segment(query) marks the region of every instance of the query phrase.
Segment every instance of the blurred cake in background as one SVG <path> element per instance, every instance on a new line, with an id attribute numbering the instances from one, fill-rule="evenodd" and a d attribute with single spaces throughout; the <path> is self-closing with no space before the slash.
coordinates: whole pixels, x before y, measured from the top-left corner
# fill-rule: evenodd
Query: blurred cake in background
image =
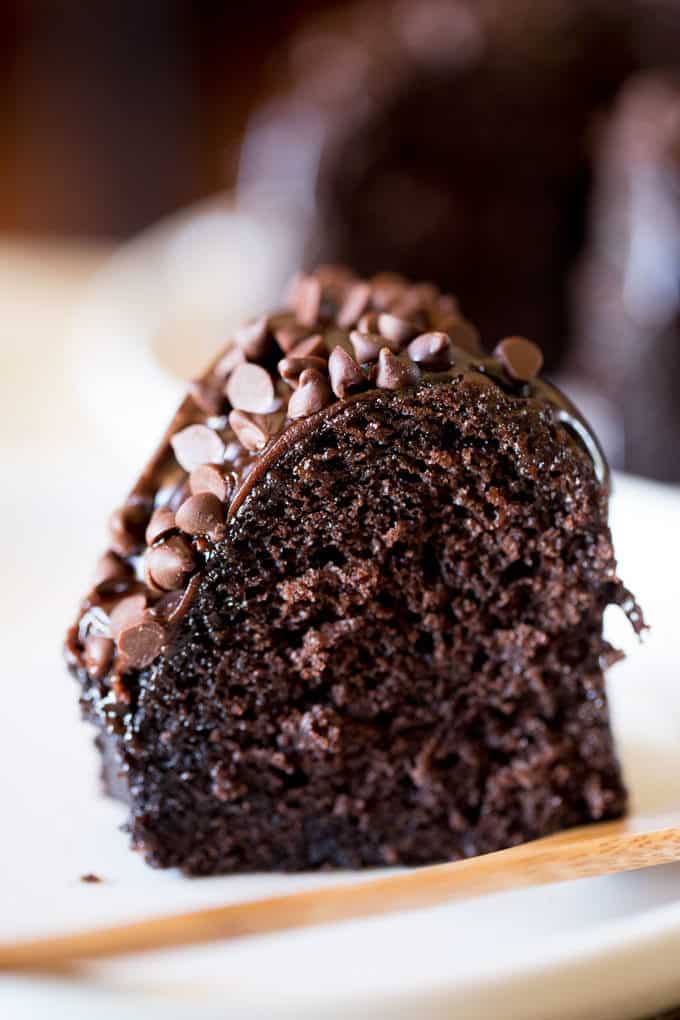
<path id="1" fill-rule="evenodd" d="M 314 21 L 294 39 L 287 56 L 283 92 L 254 119 L 243 153 L 241 186 L 287 193 L 310 213 L 306 261 L 347 261 L 360 272 L 373 273 L 387 265 L 416 278 L 433 278 L 454 292 L 489 344 L 513 328 L 533 337 L 542 345 L 549 366 L 554 365 L 562 346 L 566 317 L 564 277 L 583 240 L 589 171 L 588 151 L 593 113 L 611 102 L 619 83 L 635 64 L 615 17 L 605 17 L 591 4 L 528 2 L 515 3 L 378 0 L 350 5 Z"/>
<path id="2" fill-rule="evenodd" d="M 416 278 L 430 278 L 456 293 L 466 314 L 478 323 L 484 344 L 489 348 L 511 329 L 526 333 L 542 344 L 549 372 L 574 368 L 575 324 L 584 322 L 580 291 L 572 283 L 590 236 L 594 178 L 606 189 L 596 165 L 602 134 L 623 84 L 643 68 L 680 64 L 680 6 L 659 0 L 615 4 L 607 1 L 467 0 L 363 0 L 309 20 L 282 55 L 273 98 L 253 115 L 243 146 L 239 178 L 240 198 L 294 207 L 304 226 L 303 263 L 346 261 L 366 275 L 386 266 Z M 620 436 L 619 389 L 597 382 L 589 408 L 600 432 Z M 658 467 L 626 442 L 626 468 L 658 475 Z M 580 344 L 578 392 L 590 386 L 591 370 L 585 344 Z M 608 452 L 618 466 L 623 444 L 614 437 Z M 680 465 L 659 476 L 680 478 Z"/>
<path id="3" fill-rule="evenodd" d="M 592 241 L 578 292 L 580 317 L 574 361 L 622 411 L 626 462 L 633 470 L 665 480 L 680 479 L 680 215 L 680 75 L 651 73 L 627 82 L 603 138 L 593 208 Z"/>

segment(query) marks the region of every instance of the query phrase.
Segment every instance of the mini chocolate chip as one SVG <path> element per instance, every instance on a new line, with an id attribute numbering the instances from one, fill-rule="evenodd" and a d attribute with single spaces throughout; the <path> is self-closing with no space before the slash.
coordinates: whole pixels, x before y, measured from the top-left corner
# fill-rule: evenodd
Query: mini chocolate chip
<path id="1" fill-rule="evenodd" d="M 172 626 L 190 609 L 200 585 L 201 579 L 199 574 L 193 574 L 185 589 L 163 595 L 153 608 L 157 619 L 167 626 Z"/>
<path id="2" fill-rule="evenodd" d="M 223 502 L 226 502 L 230 493 L 234 489 L 235 479 L 234 473 L 214 464 L 204 464 L 193 470 L 190 475 L 189 480 L 190 491 L 194 495 L 204 492 L 210 492 Z"/>
<path id="3" fill-rule="evenodd" d="M 297 343 L 286 355 L 291 358 L 313 357 L 324 356 L 327 354 L 326 346 L 324 338 L 321 334 L 315 334 Z"/>
<path id="4" fill-rule="evenodd" d="M 134 571 L 131 565 L 114 552 L 110 551 L 101 556 L 97 563 L 93 580 L 93 585 L 96 586 L 108 581 L 117 581 L 128 580 L 134 575 Z"/>
<path id="5" fill-rule="evenodd" d="M 277 343 L 284 354 L 291 353 L 294 348 L 302 341 L 309 336 L 310 329 L 295 323 L 281 325 L 273 332 Z"/>
<path id="6" fill-rule="evenodd" d="M 448 294 L 442 294 L 437 298 L 434 310 L 435 315 L 444 316 L 453 315 L 460 316 L 460 309 L 458 300 L 455 296 Z"/>
<path id="7" fill-rule="evenodd" d="M 113 638 L 117 639 L 119 634 L 128 627 L 140 621 L 143 617 L 146 608 L 147 598 L 142 592 L 124 597 L 118 601 L 109 614 L 110 631 Z"/>
<path id="8" fill-rule="evenodd" d="M 153 513 L 146 531 L 146 539 L 147 545 L 151 546 L 159 539 L 166 536 L 176 528 L 174 513 L 166 507 L 158 507 Z"/>
<path id="9" fill-rule="evenodd" d="M 148 616 L 137 623 L 130 626 L 120 633 L 117 642 L 119 650 L 124 656 L 126 665 L 135 669 L 142 669 L 150 665 L 159 654 L 165 642 L 165 632 L 161 624 L 152 618 Z"/>
<path id="10" fill-rule="evenodd" d="M 381 314 L 389 314 L 398 317 L 407 321 L 418 327 L 426 328 L 429 323 L 428 316 L 423 308 L 423 304 L 418 294 L 409 289 L 400 297 L 390 304 L 390 312 Z"/>
<path id="11" fill-rule="evenodd" d="M 540 373 L 543 363 L 543 356 L 539 347 L 531 341 L 519 336 L 514 336 L 503 339 L 494 349 L 494 353 L 501 361 L 509 376 L 518 381 L 527 382 L 533 379 Z"/>
<path id="12" fill-rule="evenodd" d="M 93 873 L 87 873 L 80 876 L 80 881 L 87 884 L 97 884 L 103 881 L 99 876 Z"/>
<path id="13" fill-rule="evenodd" d="M 407 288 L 408 284 L 405 278 L 399 274 L 390 272 L 377 273 L 371 280 L 372 288 L 372 303 L 377 310 L 384 311 L 388 309 L 391 303 L 399 298 Z"/>
<path id="14" fill-rule="evenodd" d="M 170 440 L 177 461 L 184 470 L 189 472 L 204 463 L 218 463 L 223 460 L 225 449 L 223 441 L 217 432 L 205 425 L 196 424 L 187 427 L 176 433 Z"/>
<path id="15" fill-rule="evenodd" d="M 297 300 L 299 289 L 302 283 L 306 278 L 306 274 L 301 271 L 296 271 L 287 283 L 285 291 L 285 300 L 288 307 L 292 309 L 294 308 Z"/>
<path id="16" fill-rule="evenodd" d="M 355 278 L 354 274 L 346 265 L 330 263 L 320 265 L 315 269 L 314 274 L 324 288 L 328 287 L 334 290 L 338 290 L 346 288 Z"/>
<path id="17" fill-rule="evenodd" d="M 206 378 L 201 378 L 190 381 L 188 385 L 188 392 L 199 409 L 206 415 L 219 415 L 223 408 L 225 400 L 222 383 L 211 376 Z"/>
<path id="18" fill-rule="evenodd" d="M 225 511 L 223 503 L 212 492 L 204 492 L 192 496 L 182 504 L 176 515 L 176 521 L 179 528 L 186 533 L 193 535 L 206 535 L 211 538 L 218 539 L 224 536 L 224 527 Z"/>
<path id="19" fill-rule="evenodd" d="M 371 298 L 371 285 L 365 282 L 360 281 L 352 284 L 347 291 L 336 316 L 336 323 L 340 328 L 347 329 L 355 325 L 364 312 Z"/>
<path id="20" fill-rule="evenodd" d="M 449 336 L 442 332 L 428 332 L 416 337 L 408 346 L 408 354 L 412 361 L 428 367 L 449 367 L 453 362 L 452 344 Z"/>
<path id="21" fill-rule="evenodd" d="M 379 312 L 374 311 L 367 312 L 359 318 L 357 326 L 358 331 L 362 333 L 378 333 L 378 324 Z"/>
<path id="22" fill-rule="evenodd" d="M 271 340 L 268 334 L 268 319 L 266 315 L 244 323 L 234 332 L 234 341 L 249 360 L 258 360 L 266 356 L 270 348 Z"/>
<path id="23" fill-rule="evenodd" d="M 194 555 L 190 544 L 184 537 L 175 535 L 148 550 L 145 556 L 145 579 L 151 588 L 162 591 L 173 591 L 185 584 L 195 567 Z"/>
<path id="24" fill-rule="evenodd" d="M 86 638 L 84 649 L 84 664 L 89 674 L 96 679 L 101 679 L 106 675 L 113 660 L 115 649 L 113 640 L 104 636 L 93 635 Z"/>
<path id="25" fill-rule="evenodd" d="M 251 363 L 245 363 L 235 369 L 227 384 L 226 393 L 231 404 L 234 409 L 253 413 L 266 413 L 272 410 L 275 400 L 274 386 L 271 376 L 267 370 L 261 366 Z"/>
<path id="26" fill-rule="evenodd" d="M 392 313 L 382 312 L 378 318 L 378 331 L 382 337 L 396 344 L 402 345 L 415 336 L 418 332 L 417 328 L 408 320 Z"/>
<path id="27" fill-rule="evenodd" d="M 212 373 L 216 379 L 223 384 L 232 373 L 238 365 L 243 364 L 246 360 L 243 352 L 237 345 L 227 346 L 227 348 L 213 368 Z"/>
<path id="28" fill-rule="evenodd" d="M 408 292 L 410 298 L 417 303 L 418 307 L 423 310 L 428 310 L 435 306 L 440 296 L 439 288 L 434 284 L 427 282 L 411 285 Z"/>
<path id="29" fill-rule="evenodd" d="M 149 512 L 145 504 L 132 502 L 114 511 L 109 520 L 109 534 L 113 551 L 124 558 L 142 551 L 144 545 L 144 531 L 149 518 Z"/>
<path id="30" fill-rule="evenodd" d="M 368 385 L 368 380 L 355 360 L 340 346 L 336 346 L 330 354 L 328 366 L 331 388 L 333 392 L 338 398 L 343 399 L 347 396 L 364 388 Z"/>
<path id="31" fill-rule="evenodd" d="M 321 358 L 312 356 L 302 357 L 295 357 L 289 356 L 278 363 L 278 370 L 281 377 L 287 384 L 294 388 L 297 387 L 300 375 L 307 369 L 312 368 L 324 375 L 327 370 L 327 364 L 326 360 Z"/>
<path id="32" fill-rule="evenodd" d="M 312 326 L 318 321 L 321 304 L 322 294 L 322 286 L 320 280 L 314 276 L 305 276 L 298 282 L 295 295 L 295 310 L 298 321 L 304 326 Z"/>
<path id="33" fill-rule="evenodd" d="M 380 351 L 383 347 L 387 347 L 396 353 L 400 349 L 400 345 L 377 334 L 373 333 L 364 333 L 357 331 L 352 331 L 349 338 L 353 348 L 355 357 L 358 363 L 372 362 L 377 360 Z"/>
<path id="34" fill-rule="evenodd" d="M 229 423 L 238 440 L 244 448 L 252 452 L 262 449 L 267 443 L 270 437 L 266 422 L 262 416 L 254 416 L 242 411 L 234 410 L 229 415 Z"/>
<path id="35" fill-rule="evenodd" d="M 325 407 L 332 400 L 332 393 L 325 377 L 313 369 L 306 369 L 300 376 L 298 389 L 292 394 L 288 406 L 288 418 L 296 419 L 310 416 Z"/>
<path id="36" fill-rule="evenodd" d="M 413 362 L 407 359 L 398 357 L 386 347 L 380 350 L 378 361 L 378 366 L 376 378 L 376 385 L 380 388 L 392 390 L 399 390 L 417 384 L 421 375 L 419 367 Z"/>
<path id="37" fill-rule="evenodd" d="M 471 354 L 483 354 L 480 343 L 479 332 L 470 322 L 461 317 L 452 316 L 441 321 L 438 325 L 440 330 L 448 334 L 454 346 L 459 347 Z"/>

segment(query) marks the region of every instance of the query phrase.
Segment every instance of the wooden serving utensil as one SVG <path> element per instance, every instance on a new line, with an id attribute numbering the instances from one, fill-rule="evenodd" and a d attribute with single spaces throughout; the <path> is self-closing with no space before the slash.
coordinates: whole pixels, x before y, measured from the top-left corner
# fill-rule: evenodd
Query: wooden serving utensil
<path id="1" fill-rule="evenodd" d="M 453 863 L 429 866 L 349 883 L 160 917 L 72 934 L 0 943 L 0 971 L 59 970 L 78 963 L 136 953 L 173 948 L 421 908 L 521 888 L 641 869 L 680 860 L 680 813 L 647 819 L 634 817 L 580 827 L 504 850 Z"/>

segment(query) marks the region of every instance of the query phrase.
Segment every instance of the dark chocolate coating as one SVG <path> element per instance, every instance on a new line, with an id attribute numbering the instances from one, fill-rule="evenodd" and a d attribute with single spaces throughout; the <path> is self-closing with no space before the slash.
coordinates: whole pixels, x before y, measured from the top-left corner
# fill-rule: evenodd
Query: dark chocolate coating
<path id="1" fill-rule="evenodd" d="M 369 283 L 368 303 L 357 302 L 357 282 L 346 270 L 324 269 L 296 282 L 292 311 L 269 316 L 253 362 L 269 371 L 277 401 L 247 428 L 222 396 L 221 414 L 214 417 L 189 396 L 114 523 L 118 543 L 156 509 L 143 560 L 173 573 L 157 550 L 180 539 L 191 551 L 194 572 L 185 588 L 161 592 L 135 550 L 127 558 L 134 575 L 112 558 L 109 577 L 91 591 L 67 640 L 67 661 L 81 685 L 84 715 L 96 724 L 108 790 L 129 803 L 132 841 L 154 865 L 181 867 L 186 873 L 424 863 L 489 851 L 585 821 L 622 814 L 625 795 L 609 728 L 602 665 L 614 654 L 601 635 L 605 606 L 619 603 L 640 628 L 639 611 L 617 577 L 607 520 L 608 485 L 605 464 L 587 424 L 553 386 L 532 376 L 541 363 L 535 346 L 516 337 L 491 358 L 475 349 L 474 330 L 459 317 L 452 298 L 384 274 Z M 240 405 L 265 392 L 258 373 L 235 373 L 242 362 L 229 348 L 205 378 Z M 389 333 L 376 361 L 353 362 L 350 333 L 375 325 Z M 92 671 L 85 648 L 95 638 L 114 639 L 115 655 Z M 291 375 L 291 336 L 323 364 Z M 224 462 L 200 472 L 194 463 L 197 448 L 214 457 L 221 437 Z M 285 410 L 307 387 L 309 414 L 293 420 Z M 339 346 L 345 352 L 327 379 L 323 359 Z M 261 448 L 243 448 L 238 435 L 250 442 L 259 429 L 266 440 Z M 441 359 L 428 367 L 409 353 Z M 196 502 L 203 479 L 211 498 Z M 277 368 L 285 352 L 287 384 Z"/>

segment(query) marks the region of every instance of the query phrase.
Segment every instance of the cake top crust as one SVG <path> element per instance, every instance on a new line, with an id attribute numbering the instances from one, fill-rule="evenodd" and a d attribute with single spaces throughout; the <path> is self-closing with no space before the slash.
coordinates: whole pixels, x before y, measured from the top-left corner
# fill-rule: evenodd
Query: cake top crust
<path id="1" fill-rule="evenodd" d="M 93 585 L 67 638 L 66 655 L 70 664 L 99 679 L 110 675 L 113 699 L 125 699 L 124 674 L 148 667 L 161 652 L 172 631 L 191 604 L 200 583 L 201 570 L 215 544 L 221 541 L 256 483 L 288 448 L 352 402 L 385 398 L 416 387 L 474 380 L 477 385 L 499 388 L 512 399 L 531 402 L 547 411 L 568 445 L 581 447 L 590 458 L 595 479 L 606 489 L 609 474 L 598 441 L 578 411 L 564 395 L 539 376 L 543 361 L 540 349 L 525 337 L 505 337 L 486 355 L 475 327 L 461 315 L 456 299 L 428 283 L 413 284 L 398 274 L 385 272 L 363 281 L 344 266 L 322 266 L 312 273 L 296 275 L 289 289 L 286 309 L 253 319 L 241 326 L 204 375 L 190 383 L 189 392 L 123 506 L 109 519 L 109 548 L 98 563 Z"/>

